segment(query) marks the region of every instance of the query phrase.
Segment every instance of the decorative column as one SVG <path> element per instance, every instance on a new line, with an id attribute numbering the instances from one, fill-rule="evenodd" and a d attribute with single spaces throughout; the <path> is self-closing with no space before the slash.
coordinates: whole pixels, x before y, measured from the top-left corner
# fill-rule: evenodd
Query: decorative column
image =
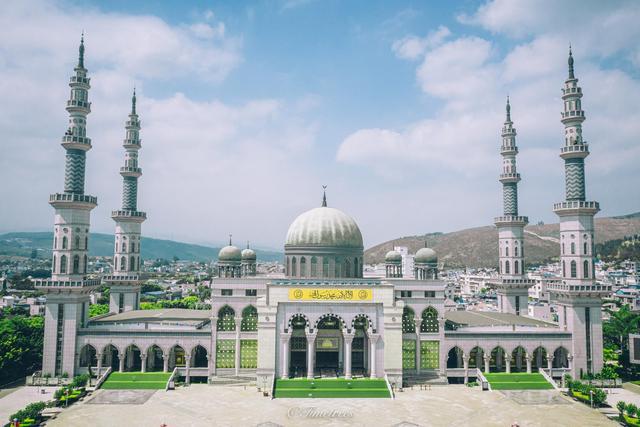
<path id="1" fill-rule="evenodd" d="M 103 356 L 102 353 L 98 353 L 96 354 L 97 360 L 97 377 L 99 378 L 101 374 L 102 366 L 102 360 Z"/>
<path id="2" fill-rule="evenodd" d="M 528 353 L 525 355 L 526 365 L 526 372 L 528 373 L 532 373 L 532 357 Z"/>
<path id="3" fill-rule="evenodd" d="M 511 364 L 512 358 L 510 353 L 505 353 L 506 372 L 507 373 L 511 373 Z"/>
<path id="4" fill-rule="evenodd" d="M 469 355 L 468 355 L 465 353 L 464 352 L 462 356 L 463 358 L 464 378 L 464 384 L 466 384 L 468 383 L 468 379 L 469 361 Z"/>
<path id="5" fill-rule="evenodd" d="M 307 344 L 307 379 L 313 379 L 315 370 L 314 371 L 315 355 L 315 341 L 317 337 L 317 331 L 313 332 L 306 332 Z"/>
<path id="6" fill-rule="evenodd" d="M 191 355 L 189 354 L 190 355 L 185 355 L 185 380 L 186 384 L 190 384 L 190 369 L 191 359 Z"/>
<path id="7" fill-rule="evenodd" d="M 147 354 L 143 353 L 140 354 L 141 362 L 141 372 L 144 373 L 146 372 L 146 366 Z"/>
<path id="8" fill-rule="evenodd" d="M 215 316 L 210 317 L 212 330 L 211 347 L 211 351 L 207 355 L 208 359 L 209 377 L 216 375 L 217 345 L 217 321 L 219 317 Z"/>
<path id="9" fill-rule="evenodd" d="M 547 368 L 549 372 L 550 376 L 552 373 L 554 356 L 548 354 L 547 357 Z"/>
<path id="10" fill-rule="evenodd" d="M 484 360 L 484 373 L 489 373 L 490 371 L 490 358 L 491 358 L 490 354 L 484 354 L 483 358 Z"/>
<path id="11" fill-rule="evenodd" d="M 240 337 L 242 317 L 235 317 L 236 332 L 235 351 L 235 377 L 239 376 L 240 370 L 240 359 L 241 361 L 240 354 L 241 349 L 240 342 Z"/>
<path id="12" fill-rule="evenodd" d="M 347 329 L 343 330 L 344 346 L 344 373 L 345 379 L 352 379 L 352 343 L 355 336 L 355 332 L 349 332 Z"/>
<path id="13" fill-rule="evenodd" d="M 285 379 L 289 378 L 289 359 L 290 351 L 289 346 L 292 333 L 290 330 L 289 332 L 280 334 L 281 346 L 281 363 L 282 361 L 281 370 L 281 378 Z"/>
<path id="14" fill-rule="evenodd" d="M 121 352 L 118 353 L 119 359 L 119 372 L 124 372 L 125 360 L 125 354 Z"/>
<path id="15" fill-rule="evenodd" d="M 378 339 L 380 338 L 380 334 L 374 333 L 369 333 L 370 349 L 370 378 L 377 378 L 376 365 L 376 351 Z"/>
<path id="16" fill-rule="evenodd" d="M 420 374 L 421 351 L 420 328 L 421 330 L 422 318 L 414 318 L 416 338 L 416 350 L 415 354 L 416 362 L 415 360 L 416 372 L 418 374 Z"/>
<path id="17" fill-rule="evenodd" d="M 169 362 L 169 354 L 164 352 L 163 353 L 163 372 L 167 373 L 169 369 L 168 370 Z"/>

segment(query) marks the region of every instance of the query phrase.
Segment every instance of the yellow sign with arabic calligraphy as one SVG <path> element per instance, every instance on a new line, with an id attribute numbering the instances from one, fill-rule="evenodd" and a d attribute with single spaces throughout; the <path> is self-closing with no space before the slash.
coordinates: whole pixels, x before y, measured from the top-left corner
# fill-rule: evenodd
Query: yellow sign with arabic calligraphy
<path id="1" fill-rule="evenodd" d="M 296 288 L 289 290 L 289 300 L 292 301 L 368 301 L 372 300 L 373 294 L 371 289 L 352 289 L 330 288 Z"/>

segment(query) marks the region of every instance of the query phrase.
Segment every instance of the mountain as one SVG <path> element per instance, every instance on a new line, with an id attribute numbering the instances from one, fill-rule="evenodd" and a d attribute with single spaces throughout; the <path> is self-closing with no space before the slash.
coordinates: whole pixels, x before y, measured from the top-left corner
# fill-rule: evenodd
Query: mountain
<path id="1" fill-rule="evenodd" d="M 497 265 L 497 230 L 495 226 L 484 226 L 448 233 L 432 233 L 424 235 L 403 237 L 385 242 L 372 247 L 365 251 L 365 263 L 376 263 L 383 262 L 385 254 L 395 246 L 407 246 L 411 254 L 424 246 L 425 242 L 438 253 L 439 261 L 444 263 L 446 267 L 492 267 Z M 525 227 L 525 243 L 526 259 L 529 264 L 537 264 L 559 255 L 559 224 L 532 225 Z M 602 243 L 640 233 L 640 212 L 628 215 L 595 219 L 595 225 L 596 243 Z"/>
<path id="2" fill-rule="evenodd" d="M 147 259 L 154 259 L 158 258 L 171 259 L 175 256 L 180 260 L 203 261 L 209 261 L 216 260 L 220 248 L 145 237 L 142 237 L 142 258 Z M 35 249 L 39 258 L 48 258 L 51 254 L 51 249 L 53 242 L 53 232 L 13 232 L 0 235 L 0 255 L 29 257 Z M 108 234 L 90 233 L 89 256 L 109 256 L 113 255 L 114 236 Z M 258 261 L 282 261 L 284 255 L 279 252 L 256 249 Z"/>

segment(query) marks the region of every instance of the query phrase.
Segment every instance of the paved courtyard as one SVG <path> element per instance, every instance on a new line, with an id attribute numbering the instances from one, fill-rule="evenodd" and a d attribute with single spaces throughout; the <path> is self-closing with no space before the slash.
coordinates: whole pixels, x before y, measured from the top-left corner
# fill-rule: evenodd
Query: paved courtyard
<path id="1" fill-rule="evenodd" d="M 0 391 L 0 426 L 9 421 L 9 416 L 15 413 L 30 403 L 38 401 L 47 401 L 53 399 L 53 394 L 58 387 L 29 387 L 22 386 L 11 389 L 4 389 Z"/>
<path id="2" fill-rule="evenodd" d="M 396 425 L 441 426 L 509 426 L 516 421 L 521 426 L 616 426 L 599 412 L 560 396 L 554 391 L 542 391 L 514 397 L 514 393 L 486 392 L 464 386 L 433 387 L 430 391 L 409 390 L 398 394 L 397 399 L 269 399 L 263 397 L 253 389 L 238 387 L 215 387 L 204 385 L 193 385 L 172 392 L 156 391 L 142 404 L 95 403 L 90 400 L 74 405 L 48 424 L 50 426 L 109 426 L 120 425 L 159 426 L 164 422 L 168 427 L 207 426 L 352 426 L 392 426 Z M 102 390 L 94 395 L 103 402 L 119 402 L 118 391 Z M 100 396 L 108 393 L 112 396 Z"/>

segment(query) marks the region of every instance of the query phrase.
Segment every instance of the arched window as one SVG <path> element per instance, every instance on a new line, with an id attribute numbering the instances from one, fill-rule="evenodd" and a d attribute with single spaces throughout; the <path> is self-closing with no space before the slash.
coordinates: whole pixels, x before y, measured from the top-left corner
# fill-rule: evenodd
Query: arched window
<path id="1" fill-rule="evenodd" d="M 289 276 L 291 275 L 291 259 L 292 258 L 288 257 L 286 259 L 286 275 Z"/>
<path id="2" fill-rule="evenodd" d="M 59 270 L 61 274 L 65 274 L 67 271 L 67 257 L 66 255 L 62 255 L 60 259 L 60 268 Z"/>
<path id="3" fill-rule="evenodd" d="M 121 271 L 125 271 L 126 269 L 126 264 L 127 262 L 126 257 L 122 256 L 120 260 L 120 269 Z"/>
<path id="4" fill-rule="evenodd" d="M 514 249 L 514 256 L 517 257 L 518 257 L 518 246 L 515 246 Z"/>
<path id="5" fill-rule="evenodd" d="M 575 242 L 571 242 L 571 254 L 574 255 L 575 253 Z"/>
<path id="6" fill-rule="evenodd" d="M 561 245 L 561 252 L 563 256 L 565 253 L 565 247 L 563 242 Z"/>
<path id="7" fill-rule="evenodd" d="M 403 310 L 402 321 L 402 333 L 415 333 L 415 323 L 414 319 L 415 317 L 415 313 L 409 306 L 405 306 Z"/>
<path id="8" fill-rule="evenodd" d="M 584 278 L 589 278 L 589 263 L 586 259 L 583 263 L 583 272 Z"/>
<path id="9" fill-rule="evenodd" d="M 62 245 L 62 249 L 67 249 L 68 241 L 66 236 L 63 236 Z"/>
<path id="10" fill-rule="evenodd" d="M 257 331 L 257 326 L 258 316 L 256 308 L 252 306 L 247 306 L 242 312 L 241 331 L 248 332 L 253 331 Z"/>
<path id="11" fill-rule="evenodd" d="M 73 270 L 72 268 L 73 274 L 79 274 L 79 265 L 80 259 L 78 255 L 75 255 L 73 259 Z"/>
<path id="12" fill-rule="evenodd" d="M 575 260 L 572 260 L 570 266 L 571 272 L 571 276 L 572 278 L 576 278 L 577 276 L 577 264 Z"/>
<path id="13" fill-rule="evenodd" d="M 297 261 L 296 257 L 293 257 L 292 259 L 291 276 L 296 277 L 297 275 Z"/>
<path id="14" fill-rule="evenodd" d="M 87 255 L 84 255 L 83 264 L 83 271 L 86 275 L 87 271 Z"/>
<path id="15" fill-rule="evenodd" d="M 507 256 L 508 258 L 509 254 L 509 247 L 507 247 L 509 246 L 505 247 L 505 256 Z"/>
<path id="16" fill-rule="evenodd" d="M 325 256 L 323 256 L 322 275 L 322 277 L 326 277 L 325 278 L 329 276 L 329 258 Z"/>
<path id="17" fill-rule="evenodd" d="M 310 270 L 310 276 L 313 277 L 317 277 L 317 259 L 314 255 L 311 259 Z"/>
<path id="18" fill-rule="evenodd" d="M 358 278 L 359 276 L 360 278 L 359 262 L 358 258 L 354 258 L 354 277 Z"/>
<path id="19" fill-rule="evenodd" d="M 301 257 L 300 262 L 300 277 L 305 277 L 307 276 L 307 272 L 306 257 Z"/>
<path id="20" fill-rule="evenodd" d="M 586 255 L 588 254 L 588 245 L 586 241 L 585 241 L 583 245 L 583 254 Z"/>
<path id="21" fill-rule="evenodd" d="M 351 264 L 348 258 L 345 261 L 345 277 L 349 278 L 352 277 L 351 272 Z"/>
<path id="22" fill-rule="evenodd" d="M 130 243 L 130 247 L 131 249 L 129 250 L 133 253 L 135 253 L 135 243 L 133 242 Z"/>
<path id="23" fill-rule="evenodd" d="M 134 256 L 131 256 L 130 259 L 130 267 L 131 271 L 135 271 L 135 265 L 136 267 L 135 258 Z"/>
<path id="24" fill-rule="evenodd" d="M 510 274 L 510 264 L 508 260 L 506 261 L 505 262 L 505 274 Z"/>
<path id="25" fill-rule="evenodd" d="M 53 256 L 52 272 L 55 273 L 56 271 L 56 255 Z"/>
<path id="26" fill-rule="evenodd" d="M 337 277 L 342 277 L 341 274 L 341 260 L 337 258 L 335 258 L 334 263 L 335 263 L 334 268 L 334 277 L 339 278 Z"/>
<path id="27" fill-rule="evenodd" d="M 562 262 L 562 276 L 565 277 L 566 277 L 566 267 L 564 259 Z"/>
<path id="28" fill-rule="evenodd" d="M 54 249 L 57 249 L 57 236 L 55 236 L 54 239 Z"/>
<path id="29" fill-rule="evenodd" d="M 75 238 L 75 249 L 80 249 L 80 238 L 81 237 L 77 236 Z"/>
<path id="30" fill-rule="evenodd" d="M 85 236 L 84 249 L 87 250 L 88 250 L 88 237 Z"/>
<path id="31" fill-rule="evenodd" d="M 438 314 L 437 310 L 433 307 L 427 307 L 422 313 L 422 320 L 420 328 L 420 332 L 431 333 L 437 333 L 439 330 L 438 318 Z"/>
<path id="32" fill-rule="evenodd" d="M 235 331 L 236 326 L 235 321 L 235 313 L 233 309 L 226 305 L 220 309 L 218 313 L 217 328 L 218 331 Z"/>
<path id="33" fill-rule="evenodd" d="M 519 274 L 519 261 L 517 260 L 515 261 L 514 262 L 514 274 Z"/>
<path id="34" fill-rule="evenodd" d="M 126 242 L 122 242 L 122 252 L 126 252 Z"/>

